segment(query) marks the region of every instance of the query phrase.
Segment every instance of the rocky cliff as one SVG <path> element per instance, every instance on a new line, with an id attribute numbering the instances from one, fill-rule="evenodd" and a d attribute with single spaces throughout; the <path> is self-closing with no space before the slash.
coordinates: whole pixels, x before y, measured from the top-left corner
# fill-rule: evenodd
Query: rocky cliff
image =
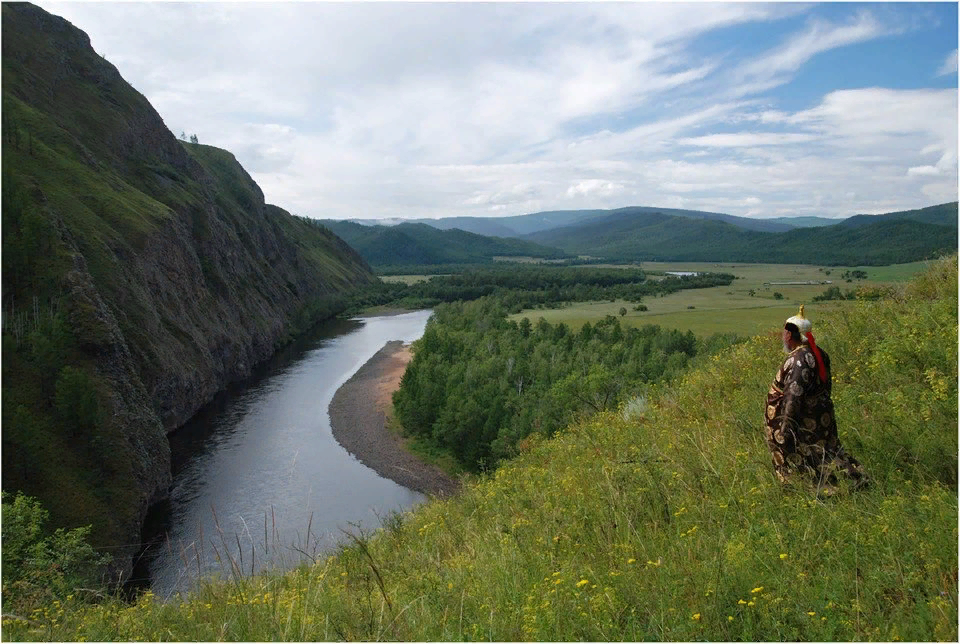
<path id="1" fill-rule="evenodd" d="M 375 280 L 364 260 L 328 229 L 265 203 L 263 193 L 228 151 L 177 140 L 145 98 L 123 80 L 115 67 L 94 52 L 86 35 L 64 20 L 27 3 L 2 4 L 3 123 L 3 488 L 40 497 L 58 526 L 94 525 L 95 546 L 111 547 L 125 571 L 148 506 L 165 495 L 171 478 L 166 433 L 178 427 L 231 381 L 241 379 L 299 329 L 342 310 L 344 297 L 353 287 Z"/>

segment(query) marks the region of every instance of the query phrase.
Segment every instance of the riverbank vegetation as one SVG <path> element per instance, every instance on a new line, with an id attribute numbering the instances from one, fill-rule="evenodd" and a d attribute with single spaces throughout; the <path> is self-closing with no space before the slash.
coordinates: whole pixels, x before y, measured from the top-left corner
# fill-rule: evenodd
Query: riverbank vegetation
<path id="1" fill-rule="evenodd" d="M 466 487 L 460 496 L 388 518 L 378 535 L 357 534 L 329 557 L 290 572 L 253 577 L 233 576 L 227 563 L 221 580 L 202 582 L 192 595 L 162 602 L 147 592 L 131 605 L 111 598 L 89 606 L 72 593 L 14 618 L 4 604 L 4 636 L 11 640 L 327 640 L 331 639 L 464 640 L 946 640 L 957 640 L 957 261 L 954 255 L 882 300 L 862 301 L 817 320 L 817 338 L 832 354 L 841 441 L 868 469 L 874 483 L 869 489 L 820 500 L 805 488 L 783 489 L 774 481 L 758 410 L 782 353 L 775 333 L 759 336 L 710 358 L 665 387 L 654 387 L 619 408 L 578 420 L 549 439 L 531 439 L 515 458 Z"/>
<path id="2" fill-rule="evenodd" d="M 697 289 L 730 284 L 735 277 L 729 273 L 713 272 L 680 276 L 662 276 L 658 279 L 648 279 L 648 273 L 637 267 L 612 268 L 608 267 L 564 267 L 533 264 L 510 264 L 487 267 L 467 267 L 454 274 L 438 275 L 422 280 L 380 282 L 358 288 L 352 297 L 350 311 L 359 311 L 371 307 L 388 305 L 411 309 L 433 307 L 441 303 L 473 300 L 488 296 L 496 297 L 513 314 L 527 308 L 542 308 L 559 307 L 571 302 L 622 299 L 638 303 L 645 297 L 663 295 L 689 289 Z"/>
<path id="3" fill-rule="evenodd" d="M 513 456 L 532 433 L 547 438 L 582 414 L 613 410 L 650 384 L 668 381 L 682 372 L 691 358 L 712 348 L 731 344 L 736 338 L 724 336 L 698 341 L 691 331 L 664 330 L 652 325 L 623 329 L 614 315 L 592 324 L 586 323 L 575 333 L 564 324 L 552 325 L 542 319 L 535 325 L 525 317 L 519 323 L 507 320 L 507 308 L 502 300 L 490 297 L 463 303 L 438 305 L 421 339 L 414 343 L 414 355 L 393 398 L 395 413 L 405 431 L 454 455 L 461 466 L 474 471 L 492 468 L 503 459 Z"/>

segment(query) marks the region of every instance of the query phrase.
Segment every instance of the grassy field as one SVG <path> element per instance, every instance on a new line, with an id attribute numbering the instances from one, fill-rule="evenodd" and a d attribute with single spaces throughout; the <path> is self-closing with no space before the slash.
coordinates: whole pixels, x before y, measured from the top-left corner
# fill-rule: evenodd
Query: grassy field
<path id="1" fill-rule="evenodd" d="M 821 294 L 831 286 L 837 286 L 844 292 L 863 286 L 873 286 L 901 283 L 925 269 L 931 262 L 921 262 L 883 267 L 822 267 L 809 265 L 741 264 L 644 262 L 641 267 L 649 271 L 671 271 L 724 272 L 733 274 L 738 278 L 728 286 L 681 291 L 662 297 L 645 298 L 646 311 L 633 311 L 634 304 L 622 301 L 574 303 L 562 309 L 527 310 L 510 317 L 515 320 L 528 316 L 533 322 L 542 317 L 552 324 L 562 322 L 575 329 L 608 315 L 618 316 L 621 308 L 627 308 L 627 314 L 620 321 L 627 326 L 659 325 L 663 327 L 694 331 L 698 335 L 707 335 L 717 332 L 734 332 L 747 336 L 779 327 L 783 320 L 796 312 L 800 304 L 805 304 L 808 317 L 814 319 L 841 310 L 850 310 L 854 303 L 847 301 L 812 302 L 813 297 Z M 868 278 L 848 283 L 840 277 L 843 272 L 860 269 L 867 272 Z M 770 282 L 803 282 L 832 280 L 830 285 L 775 285 Z M 773 293 L 781 293 L 782 299 L 776 299 Z"/>
<path id="2" fill-rule="evenodd" d="M 390 283 L 402 283 L 408 285 L 427 281 L 435 275 L 397 275 L 395 276 L 380 276 L 380 278 L 383 282 Z"/>
<path id="3" fill-rule="evenodd" d="M 97 641 L 289 641 L 293 640 L 516 641 L 958 641 L 957 362 L 957 265 L 955 257 L 912 282 L 895 299 L 858 302 L 822 323 L 832 340 L 833 388 L 843 446 L 861 461 L 873 482 L 867 489 L 824 498 L 805 485 L 785 488 L 776 483 L 762 432 L 762 400 L 783 353 L 776 340 L 762 335 L 706 362 L 666 388 L 654 388 L 619 410 L 582 419 L 550 439 L 529 440 L 518 457 L 448 500 L 429 502 L 412 512 L 388 518 L 378 535 L 357 535 L 336 552 L 290 572 L 250 577 L 225 568 L 223 580 L 203 583 L 192 595 L 161 601 L 147 592 L 132 604 L 110 598 L 88 605 L 72 594 L 35 605 L 4 605 L 4 640 Z"/>

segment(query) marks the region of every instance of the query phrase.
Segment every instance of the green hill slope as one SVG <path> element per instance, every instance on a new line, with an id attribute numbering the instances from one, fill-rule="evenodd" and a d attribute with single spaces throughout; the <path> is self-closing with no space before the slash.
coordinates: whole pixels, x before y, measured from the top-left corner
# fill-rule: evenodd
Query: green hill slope
<path id="1" fill-rule="evenodd" d="M 816 263 L 838 265 L 880 265 L 928 259 L 957 249 L 957 228 L 904 217 L 873 217 L 862 225 L 850 225 L 844 222 L 831 226 L 800 228 L 783 232 L 767 232 L 742 229 L 724 221 L 671 216 L 666 214 L 623 212 L 576 225 L 546 231 L 528 236 L 530 240 L 560 248 L 570 253 L 590 255 L 618 260 L 707 261 L 776 263 Z M 926 217 L 940 222 L 942 216 Z"/>
<path id="2" fill-rule="evenodd" d="M 367 226 L 346 221 L 324 221 L 322 222 L 356 249 L 365 260 L 373 266 L 422 265 L 480 263 L 490 263 L 497 256 L 520 256 L 550 259 L 567 257 L 566 253 L 560 250 L 517 239 L 490 237 L 457 229 L 441 230 L 426 224 L 401 224 L 394 226 Z"/>
<path id="3" fill-rule="evenodd" d="M 53 527 L 93 524 L 93 544 L 131 544 L 114 552 L 119 572 L 128 568 L 148 505 L 165 496 L 171 478 L 167 435 L 229 383 L 246 376 L 298 328 L 341 310 L 343 293 L 375 279 L 364 260 L 329 231 L 264 203 L 263 194 L 228 151 L 177 141 L 148 102 L 91 48 L 87 36 L 64 20 L 26 3 L 2 4 L 3 369 L 2 390 L 3 489 L 37 496 L 51 512 Z"/>
<path id="4" fill-rule="evenodd" d="M 163 604 L 148 595 L 132 606 L 109 602 L 89 608 L 72 601 L 41 623 L 8 622 L 4 632 L 10 639 L 95 640 L 320 640 L 337 639 L 570 641 L 577 640 L 762 641 L 957 640 L 957 258 L 941 261 L 888 300 L 857 303 L 856 310 L 813 321 L 819 343 L 831 353 L 840 438 L 874 478 L 872 488 L 819 501 L 804 489 L 783 490 L 776 484 L 762 430 L 762 401 L 782 357 L 777 330 L 702 362 L 672 387 L 648 392 L 619 411 L 586 418 L 548 441 L 529 441 L 523 454 L 454 497 L 387 520 L 383 532 L 372 538 L 362 536 L 330 557 L 287 574 L 205 583 L 193 596 Z"/>
<path id="5" fill-rule="evenodd" d="M 829 218 L 813 216 L 802 216 L 798 217 L 779 217 L 767 219 L 768 221 L 785 224 L 795 228 L 812 227 L 819 227 L 837 224 L 841 220 Z"/>
<path id="6" fill-rule="evenodd" d="M 955 228 L 958 226 L 958 202 L 951 202 L 920 209 L 893 212 L 881 215 L 856 215 L 844 220 L 841 225 L 852 227 L 857 227 L 884 220 L 909 220 Z"/>

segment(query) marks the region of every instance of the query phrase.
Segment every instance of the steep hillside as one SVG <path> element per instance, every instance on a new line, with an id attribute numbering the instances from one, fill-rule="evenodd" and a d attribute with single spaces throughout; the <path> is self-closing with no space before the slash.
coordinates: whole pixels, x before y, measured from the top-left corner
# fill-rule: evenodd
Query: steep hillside
<path id="1" fill-rule="evenodd" d="M 557 247 L 574 254 L 583 254 L 620 260 L 729 261 L 743 262 L 849 264 L 879 265 L 928 259 L 957 248 L 957 228 L 903 218 L 875 218 L 861 226 L 852 226 L 842 223 L 830 226 L 799 228 L 779 233 L 745 230 L 723 221 L 678 217 L 660 213 L 636 213 L 627 209 L 619 213 L 571 226 L 546 231 L 528 236 L 532 241 Z"/>
<path id="2" fill-rule="evenodd" d="M 486 236 L 457 229 L 439 230 L 429 225 L 405 223 L 394 226 L 367 226 L 345 221 L 324 221 L 322 222 L 356 249 L 369 264 L 380 267 L 416 264 L 424 265 L 470 263 L 488 263 L 498 256 L 525 256 L 541 258 L 560 258 L 568 256 L 563 251 L 522 240 Z"/>
<path id="3" fill-rule="evenodd" d="M 364 260 L 328 230 L 265 204 L 262 192 L 228 151 L 177 141 L 150 104 L 92 49 L 87 36 L 64 20 L 23 2 L 2 4 L 3 337 L 3 490 L 21 490 L 44 501 L 56 526 L 93 525 L 94 546 L 129 545 L 113 550 L 122 569 L 138 540 L 140 524 L 149 504 L 165 496 L 170 480 L 167 432 L 177 428 L 226 384 L 244 377 L 299 327 L 340 311 L 342 295 L 355 285 L 375 280 Z"/>
<path id="4" fill-rule="evenodd" d="M 8 620 L 4 633 L 9 639 L 234 641 L 349 640 L 464 641 L 957 641 L 957 261 L 955 256 L 940 262 L 887 300 L 856 303 L 855 308 L 813 321 L 819 344 L 830 353 L 840 439 L 873 478 L 869 489 L 823 498 L 805 486 L 782 488 L 775 479 L 762 428 L 763 399 L 783 355 L 776 329 L 703 361 L 670 388 L 641 391 L 622 409 L 580 420 L 550 440 L 529 440 L 516 460 L 466 486 L 459 496 L 388 518 L 380 535 L 355 534 L 355 542 L 290 573 L 245 578 L 238 574 L 202 585 L 192 596 L 164 603 L 146 594 L 134 606 L 114 601 L 92 606 L 70 601 L 44 621 Z"/>

